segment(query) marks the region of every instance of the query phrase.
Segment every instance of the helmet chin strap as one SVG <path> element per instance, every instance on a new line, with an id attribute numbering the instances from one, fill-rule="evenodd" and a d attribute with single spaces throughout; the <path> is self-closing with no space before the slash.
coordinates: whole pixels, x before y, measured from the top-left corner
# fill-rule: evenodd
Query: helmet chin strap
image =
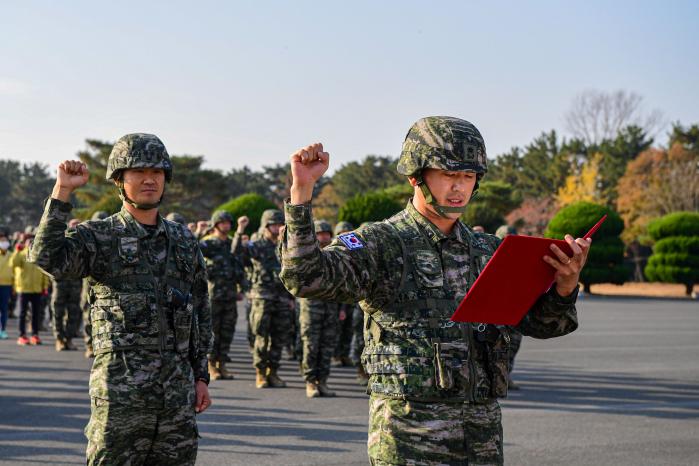
<path id="1" fill-rule="evenodd" d="M 433 208 L 438 215 L 444 218 L 451 218 L 448 214 L 462 214 L 467 210 L 467 205 L 459 207 L 447 206 L 439 205 L 421 175 L 416 177 L 417 183 L 421 190 L 426 202 L 433 207 Z M 470 199 L 473 199 L 477 193 L 478 189 L 478 181 L 477 181 Z"/>
<path id="2" fill-rule="evenodd" d="M 137 203 L 129 198 L 126 193 L 124 187 L 123 182 L 118 182 L 119 196 L 121 200 L 131 205 L 137 209 L 142 210 L 149 210 L 154 209 L 159 207 L 163 199 L 165 190 L 163 190 L 163 194 L 157 203 Z"/>

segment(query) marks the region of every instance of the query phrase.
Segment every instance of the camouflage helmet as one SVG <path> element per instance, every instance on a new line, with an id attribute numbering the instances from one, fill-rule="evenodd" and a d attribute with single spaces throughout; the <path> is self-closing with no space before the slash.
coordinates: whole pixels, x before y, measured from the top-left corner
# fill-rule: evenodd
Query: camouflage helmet
<path id="1" fill-rule="evenodd" d="M 261 217 L 261 227 L 265 228 L 270 225 L 275 224 L 285 224 L 285 219 L 284 214 L 280 210 L 274 209 L 269 209 L 264 211 Z"/>
<path id="2" fill-rule="evenodd" d="M 334 229 L 334 234 L 337 235 L 342 234 L 340 233 L 347 232 L 355 230 L 354 229 L 353 225 L 349 222 L 345 221 L 342 221 L 337 223 Z"/>
<path id="3" fill-rule="evenodd" d="M 165 218 L 170 221 L 184 225 L 187 223 L 185 217 L 180 214 L 176 212 L 170 212 Z"/>
<path id="4" fill-rule="evenodd" d="M 320 219 L 314 221 L 314 229 L 316 233 L 325 232 L 330 233 L 332 236 L 333 232 L 333 231 L 332 227 L 328 221 Z"/>
<path id="5" fill-rule="evenodd" d="M 503 239 L 508 235 L 515 235 L 517 234 L 517 230 L 514 226 L 506 225 L 508 224 L 503 224 L 496 230 L 495 234 L 498 238 Z"/>
<path id="6" fill-rule="evenodd" d="M 397 170 L 401 175 L 412 176 L 419 175 L 425 167 L 452 171 L 474 171 L 480 176 L 486 173 L 487 169 L 486 151 L 483 139 L 479 131 L 472 123 L 458 118 L 441 116 L 434 116 L 420 119 L 411 127 L 404 141 L 400 158 L 398 163 Z"/>
<path id="7" fill-rule="evenodd" d="M 123 170 L 137 168 L 158 168 L 164 170 L 166 181 L 169 182 L 172 177 L 172 164 L 168 153 L 162 141 L 155 135 L 143 133 L 134 133 L 125 135 L 118 140 L 113 147 L 108 160 L 106 175 L 107 180 L 117 179 Z"/>
<path id="8" fill-rule="evenodd" d="M 93 221 L 102 220 L 110 216 L 109 215 L 106 211 L 95 211 L 91 217 L 92 222 Z"/>
<path id="9" fill-rule="evenodd" d="M 210 221 L 212 226 L 216 226 L 218 223 L 228 221 L 233 223 L 233 219 L 232 215 L 228 212 L 224 210 L 218 210 L 213 213 Z"/>

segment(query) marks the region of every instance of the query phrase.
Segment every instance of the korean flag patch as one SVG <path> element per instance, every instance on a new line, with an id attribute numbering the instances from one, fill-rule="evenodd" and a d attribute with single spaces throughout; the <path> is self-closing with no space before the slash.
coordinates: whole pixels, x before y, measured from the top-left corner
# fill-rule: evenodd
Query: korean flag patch
<path id="1" fill-rule="evenodd" d="M 363 248 L 365 247 L 364 243 L 357 237 L 355 233 L 351 232 L 337 236 L 347 247 L 347 248 L 351 250 Z"/>

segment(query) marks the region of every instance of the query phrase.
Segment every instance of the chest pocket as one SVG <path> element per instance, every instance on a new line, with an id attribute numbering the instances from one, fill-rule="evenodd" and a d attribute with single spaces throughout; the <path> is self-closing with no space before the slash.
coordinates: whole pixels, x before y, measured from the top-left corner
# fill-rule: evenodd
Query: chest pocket
<path id="1" fill-rule="evenodd" d="M 179 271 L 188 276 L 192 273 L 194 269 L 193 265 L 194 259 L 194 251 L 185 244 L 178 243 L 175 248 L 175 257 L 176 265 Z"/>
<path id="2" fill-rule="evenodd" d="M 444 284 L 443 272 L 440 258 L 435 252 L 429 251 L 417 251 L 414 255 L 414 268 L 416 281 L 421 285 L 430 288 L 442 288 Z"/>

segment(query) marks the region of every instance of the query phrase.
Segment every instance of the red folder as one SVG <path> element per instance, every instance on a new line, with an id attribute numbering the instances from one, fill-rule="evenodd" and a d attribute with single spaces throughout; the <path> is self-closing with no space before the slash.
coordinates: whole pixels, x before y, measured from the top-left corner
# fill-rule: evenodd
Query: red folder
<path id="1" fill-rule="evenodd" d="M 555 269 L 542 260 L 544 255 L 555 257 L 550 248 L 551 243 L 555 244 L 570 257 L 574 254 L 566 241 L 520 235 L 508 235 L 504 240 L 468 292 L 451 318 L 452 321 L 461 322 L 484 323 L 500 325 L 517 325 L 541 295 L 549 290 L 554 281 Z M 590 238 L 606 218 L 606 214 L 584 237 Z"/>

